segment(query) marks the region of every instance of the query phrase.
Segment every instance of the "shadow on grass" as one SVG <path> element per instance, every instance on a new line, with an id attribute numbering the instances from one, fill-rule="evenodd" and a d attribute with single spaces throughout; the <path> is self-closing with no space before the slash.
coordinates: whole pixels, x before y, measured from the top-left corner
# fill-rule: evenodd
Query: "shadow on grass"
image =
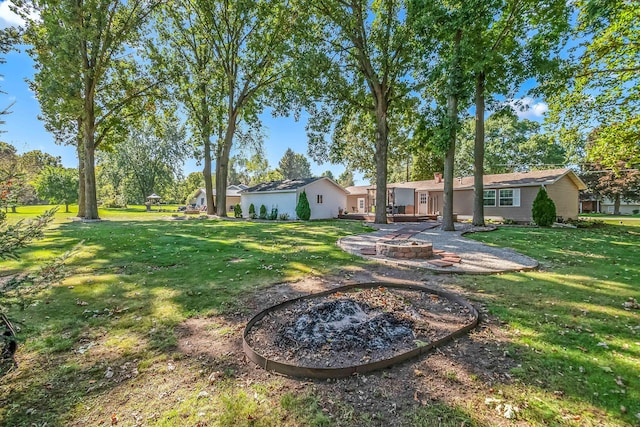
<path id="1" fill-rule="evenodd" d="M 220 340 L 231 342 L 208 353 L 188 352 L 180 347 L 180 340 L 195 332 L 184 329 L 185 318 L 233 312 L 245 313 L 252 308 L 246 294 L 254 295 L 265 286 L 308 274 L 327 274 L 350 264 L 366 268 L 366 262 L 339 251 L 333 243 L 340 236 L 364 231 L 360 225 L 304 224 L 262 224 L 212 221 L 136 222 L 61 225 L 50 238 L 39 244 L 20 266 L 24 268 L 38 264 L 38 253 L 53 252 L 57 255 L 84 238 L 86 250 L 73 259 L 69 267 L 76 272 L 59 285 L 33 298 L 24 312 L 13 313 L 24 319 L 26 339 L 21 369 L 1 380 L 0 420 L 7 425 L 65 425 L 68 421 L 80 422 L 84 413 L 95 423 L 103 414 L 108 424 L 111 410 L 125 404 L 131 418 L 169 411 L 165 397 L 185 399 L 176 405 L 186 412 L 199 387 L 207 387 L 212 373 L 231 381 L 249 376 L 277 388 L 278 380 L 292 384 L 293 389 L 316 393 L 336 425 L 380 424 L 395 425 L 482 425 L 482 419 L 496 417 L 494 409 L 484 405 L 484 396 L 473 391 L 478 381 L 505 389 L 505 400 L 521 408 L 517 417 L 532 424 L 569 424 L 579 415 L 593 423 L 604 420 L 623 425 L 637 422 L 640 382 L 637 341 L 638 314 L 621 309 L 628 296 L 640 298 L 632 280 L 638 272 L 637 250 L 624 232 L 583 233 L 562 234 L 514 235 L 509 244 L 533 257 L 544 256 L 551 272 L 531 272 L 465 279 L 465 287 L 509 325 L 510 343 L 496 343 L 484 337 L 465 337 L 442 349 L 449 367 L 438 365 L 439 352 L 366 377 L 370 393 L 363 399 L 377 403 L 364 411 L 356 391 L 363 380 L 357 377 L 340 380 L 342 394 L 337 395 L 334 383 L 273 378 L 242 361 L 241 335 L 237 330 Z M 456 388 L 469 404 L 464 408 L 434 386 Z M 301 293 L 294 285 L 283 285 L 282 293 L 291 298 Z M 434 365 L 428 375 L 411 377 L 413 370 L 427 367 Z M 409 382 L 393 381 L 396 372 L 402 372 Z M 401 411 L 392 412 L 392 404 L 399 401 L 405 405 Z M 173 372 L 169 367 L 172 360 L 184 362 Z M 228 326 L 212 325 L 212 335 Z M 238 316 L 225 319 L 242 324 Z M 430 397 L 421 404 L 421 394 Z M 109 366 L 114 375 L 107 379 Z"/>

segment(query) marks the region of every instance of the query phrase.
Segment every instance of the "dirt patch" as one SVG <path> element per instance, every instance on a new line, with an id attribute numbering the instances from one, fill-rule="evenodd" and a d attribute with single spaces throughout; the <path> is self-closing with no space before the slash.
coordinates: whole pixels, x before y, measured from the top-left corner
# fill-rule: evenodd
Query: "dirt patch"
<path id="1" fill-rule="evenodd" d="M 431 274 L 422 270 L 377 265 L 365 270 L 343 270 L 330 277 L 310 278 L 296 282 L 280 284 L 260 291 L 237 305 L 247 310 L 239 310 L 233 315 L 189 319 L 178 328 L 178 352 L 190 356 L 183 360 L 197 360 L 199 366 L 205 366 L 211 381 L 225 378 L 226 373 L 232 372 L 238 385 L 246 386 L 277 381 L 279 393 L 299 395 L 313 393 L 320 398 L 319 403 L 325 412 L 332 415 L 336 425 L 348 426 L 357 425 L 415 425 L 405 414 L 439 402 L 453 406 L 474 407 L 473 416 L 487 425 L 519 425 L 506 419 L 484 404 L 484 399 L 499 392 L 499 384 L 510 383 L 509 370 L 517 365 L 517 355 L 508 352 L 506 333 L 495 319 L 488 316 L 482 305 L 475 305 L 481 315 L 481 324 L 469 334 L 416 359 L 374 373 L 333 380 L 314 380 L 284 377 L 264 370 L 246 358 L 242 349 L 242 335 L 244 327 L 253 314 L 285 300 L 350 284 L 377 281 L 412 284 L 420 284 L 460 293 L 461 289 L 456 286 L 454 277 Z"/>

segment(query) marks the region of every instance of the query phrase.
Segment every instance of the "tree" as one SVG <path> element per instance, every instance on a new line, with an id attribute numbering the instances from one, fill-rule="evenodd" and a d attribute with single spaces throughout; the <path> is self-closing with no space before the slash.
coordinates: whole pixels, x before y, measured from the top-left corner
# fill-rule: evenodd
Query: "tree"
<path id="1" fill-rule="evenodd" d="M 205 189 L 207 213 L 211 215 L 215 213 L 213 194 L 214 182 L 212 175 L 212 155 L 213 147 L 212 138 L 216 130 L 216 124 L 222 125 L 224 109 L 223 100 L 223 93 L 220 88 L 222 75 L 216 67 L 216 53 L 213 46 L 207 39 L 214 29 L 211 25 L 212 19 L 207 17 L 216 13 L 212 2 L 200 1 L 176 0 L 168 3 L 157 16 L 155 28 L 158 34 L 158 43 L 151 41 L 148 45 L 148 53 L 160 73 L 171 77 L 169 81 L 174 95 L 184 105 L 187 115 L 187 122 L 192 134 L 195 145 L 201 147 L 203 162 L 202 185 Z"/>
<path id="2" fill-rule="evenodd" d="M 162 193 L 164 189 L 174 185 L 181 180 L 182 166 L 187 155 L 184 129 L 176 124 L 178 119 L 170 115 L 165 117 L 148 120 L 139 128 L 130 131 L 130 136 L 118 145 L 118 150 L 103 154 L 102 173 L 118 177 L 118 181 L 113 183 L 117 190 L 123 183 L 127 200 L 142 204 L 149 195 L 155 192 Z"/>
<path id="3" fill-rule="evenodd" d="M 278 171 L 283 175 L 283 179 L 293 179 L 308 178 L 312 176 L 310 164 L 306 157 L 298 153 L 294 153 L 292 149 L 288 148 L 285 152 L 279 163 Z"/>
<path id="4" fill-rule="evenodd" d="M 461 45 L 467 59 L 463 68 L 464 79 L 474 85 L 475 122 L 474 139 L 474 225 L 484 225 L 483 189 L 485 129 L 484 121 L 487 97 L 491 102 L 493 94 L 510 96 L 527 77 L 539 76 L 543 70 L 547 70 L 551 61 L 546 59 L 553 47 L 557 47 L 560 38 L 567 26 L 567 4 L 561 0 L 552 0 L 544 2 L 523 0 L 462 0 L 455 8 L 459 17 L 457 28 L 461 36 Z"/>
<path id="5" fill-rule="evenodd" d="M 14 49 L 14 45 L 18 42 L 20 36 L 19 32 L 16 28 L 12 27 L 7 27 L 9 28 L 0 29 L 0 65 L 6 62 L 4 55 L 8 53 Z M 14 102 L 11 102 L 8 106 L 4 107 L 0 107 L 0 118 L 5 115 L 10 114 L 10 110 Z M 4 120 L 0 120 L 0 126 L 5 124 Z M 1 90 L 0 89 L 0 93 L 6 93 Z M 0 133 L 4 132 L 1 128 Z M 0 73 L 0 78 L 3 77 Z"/>
<path id="6" fill-rule="evenodd" d="M 640 170 L 636 169 L 625 169 L 619 168 L 616 170 L 605 168 L 602 164 L 594 163 L 590 163 L 580 176 L 587 186 L 589 192 L 598 197 L 605 197 L 613 201 L 614 207 L 614 214 L 619 216 L 621 201 L 634 202 L 640 202 Z"/>
<path id="7" fill-rule="evenodd" d="M 335 180 L 334 176 L 332 172 L 333 171 L 327 170 L 321 174 L 323 177 L 327 177 L 333 180 Z"/>
<path id="8" fill-rule="evenodd" d="M 196 124 L 204 146 L 205 166 L 205 183 L 209 184 L 209 142 L 212 134 L 218 139 L 210 148 L 215 153 L 216 169 L 215 179 L 217 204 L 216 213 L 220 216 L 226 216 L 226 193 L 231 149 L 241 121 L 250 124 L 258 123 L 258 116 L 267 100 L 275 100 L 277 96 L 267 96 L 287 74 L 290 68 L 289 61 L 290 39 L 298 12 L 290 2 L 281 0 L 250 0 L 239 2 L 223 0 L 182 2 L 173 2 L 165 12 L 168 17 L 166 32 L 177 61 L 194 79 L 182 77 L 182 83 L 191 86 L 191 95 L 182 97 L 187 106 L 190 113 L 192 124 Z M 212 208 L 212 203 L 207 203 L 208 209 Z M 211 189 L 207 188 L 207 194 L 212 194 Z M 205 105 L 212 105 L 211 111 Z"/>
<path id="9" fill-rule="evenodd" d="M 575 27 L 571 36 L 576 45 L 565 64 L 565 73 L 546 87 L 549 96 L 550 112 L 548 123 L 553 126 L 563 142 L 578 158 L 583 155 L 583 144 L 587 143 L 591 130 L 598 129 L 599 137 L 596 143 L 589 142 L 588 160 L 613 170 L 640 164 L 640 145 L 637 138 L 640 133 L 640 56 L 637 51 L 640 44 L 640 6 L 638 2 L 622 0 L 581 0 L 575 3 L 580 8 Z M 619 160 L 625 157 L 625 164 L 621 165 Z"/>
<path id="10" fill-rule="evenodd" d="M 309 203 L 305 190 L 300 194 L 296 209 L 296 214 L 299 219 L 306 221 L 310 219 L 311 212 Z"/>
<path id="11" fill-rule="evenodd" d="M 539 169 L 546 169 L 564 166 L 567 161 L 565 148 L 551 140 L 551 135 L 542 133 L 540 123 L 525 119 L 519 119 L 511 110 L 507 109 L 493 114 L 485 121 L 484 166 L 484 173 L 491 174 L 518 172 Z M 456 175 L 461 176 L 471 175 L 473 171 L 475 137 L 474 120 L 467 120 L 462 124 L 456 158 Z"/>
<path id="12" fill-rule="evenodd" d="M 349 170 L 345 170 L 344 172 L 340 174 L 337 181 L 342 187 L 346 187 L 353 186 L 354 184 L 354 180 L 353 173 Z"/>
<path id="13" fill-rule="evenodd" d="M 311 49 L 304 55 L 308 60 L 302 75 L 307 79 L 308 91 L 313 99 L 309 106 L 311 110 L 311 118 L 308 127 L 311 154 L 317 162 L 327 160 L 331 151 L 343 152 L 340 156 L 348 159 L 351 154 L 364 156 L 363 161 L 375 160 L 376 189 L 381 196 L 376 198 L 375 223 L 386 223 L 386 195 L 389 136 L 394 130 L 395 116 L 409 104 L 410 94 L 417 83 L 408 77 L 411 67 L 413 48 L 412 28 L 406 22 L 406 3 L 401 0 L 384 0 L 373 2 L 362 0 L 330 0 L 322 2 L 307 0 L 302 3 L 314 14 L 314 32 L 309 32 Z M 325 141 L 325 136 L 332 131 L 333 137 L 331 142 Z M 322 104 L 322 108 L 314 108 L 319 99 Z"/>
<path id="14" fill-rule="evenodd" d="M 190 195 L 199 189 L 204 187 L 204 178 L 202 172 L 192 172 L 185 178 L 184 183 L 184 192 L 181 198 L 183 200 L 188 200 Z"/>
<path id="15" fill-rule="evenodd" d="M 18 250 L 26 246 L 34 240 L 42 238 L 45 228 L 53 219 L 56 209 L 51 209 L 38 216 L 34 220 L 28 221 L 21 220 L 13 224 L 7 224 L 4 212 L 0 212 L 0 259 L 18 259 Z"/>
<path id="16" fill-rule="evenodd" d="M 607 155 L 606 159 L 599 155 L 595 155 L 591 152 L 594 148 L 598 153 L 607 144 L 609 135 L 602 136 L 602 130 L 596 129 L 590 135 L 586 146 L 587 154 L 587 159 L 594 159 L 584 165 L 584 170 L 581 176 L 591 193 L 599 197 L 606 197 L 614 201 L 614 214 L 620 214 L 620 204 L 622 200 L 630 202 L 640 201 L 640 169 L 629 167 L 634 161 L 634 152 L 628 152 L 620 153 L 615 150 Z M 616 161 L 611 168 L 612 161 Z"/>
<path id="17" fill-rule="evenodd" d="M 163 0 L 104 0 L 82 1 L 60 0 L 52 1 L 35 0 L 19 2 L 21 15 L 28 21 L 27 41 L 33 45 L 29 52 L 36 62 L 37 68 L 33 86 L 46 115 L 56 115 L 51 106 L 60 106 L 59 114 L 65 124 L 76 121 L 78 135 L 82 135 L 85 190 L 85 219 L 98 219 L 95 171 L 95 153 L 97 149 L 118 141 L 126 130 L 125 122 L 141 115 L 149 105 L 143 102 L 150 91 L 158 83 L 150 81 L 143 73 L 145 68 L 136 63 L 136 55 L 127 55 L 139 40 L 150 14 L 161 4 Z M 37 12 L 37 19 L 33 19 L 33 7 Z"/>
<path id="18" fill-rule="evenodd" d="M 69 213 L 69 204 L 77 202 L 78 198 L 78 174 L 76 169 L 59 167 L 47 166 L 39 175 L 35 183 L 36 190 L 39 197 L 55 204 L 65 204 L 65 213 Z"/>
<path id="19" fill-rule="evenodd" d="M 539 190 L 537 195 L 532 204 L 532 219 L 538 226 L 545 227 L 552 225 L 556 220 L 556 207 L 554 202 L 548 195 L 543 186 Z"/>
<path id="20" fill-rule="evenodd" d="M 435 107 L 430 116 L 422 119 L 417 131 L 421 139 L 433 147 L 434 151 L 444 154 L 443 174 L 444 186 L 442 230 L 454 231 L 453 202 L 453 178 L 456 142 L 460 123 L 459 117 L 460 111 L 469 105 L 470 84 L 468 76 L 470 67 L 471 47 L 468 41 L 468 34 L 471 30 L 477 17 L 477 5 L 469 1 L 454 2 L 443 4 L 430 0 L 413 0 L 409 11 L 412 23 L 419 35 L 421 56 L 421 69 L 425 73 L 430 84 L 426 86 L 427 96 L 433 93 Z M 436 61 L 428 60 L 433 55 L 436 55 Z"/>

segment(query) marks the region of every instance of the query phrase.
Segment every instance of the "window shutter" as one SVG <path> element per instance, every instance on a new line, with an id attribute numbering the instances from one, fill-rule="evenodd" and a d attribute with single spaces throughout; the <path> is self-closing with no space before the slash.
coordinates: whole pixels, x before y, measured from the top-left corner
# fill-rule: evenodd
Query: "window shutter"
<path id="1" fill-rule="evenodd" d="M 516 207 L 520 207 L 520 189 L 518 188 L 514 189 L 513 190 L 513 206 Z"/>

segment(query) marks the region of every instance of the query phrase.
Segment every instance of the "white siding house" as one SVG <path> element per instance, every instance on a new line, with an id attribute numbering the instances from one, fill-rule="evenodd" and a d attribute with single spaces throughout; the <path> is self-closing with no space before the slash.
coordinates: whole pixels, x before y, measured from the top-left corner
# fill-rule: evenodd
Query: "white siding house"
<path id="1" fill-rule="evenodd" d="M 243 184 L 236 185 L 231 185 L 227 187 L 226 199 L 227 209 L 228 212 L 232 212 L 234 205 L 241 202 L 240 191 L 241 191 L 249 187 Z M 206 206 L 206 191 L 204 188 L 200 188 L 195 194 L 193 198 L 189 202 L 194 208 L 201 209 Z M 217 203 L 216 191 L 214 188 L 213 191 L 214 203 Z"/>
<path id="2" fill-rule="evenodd" d="M 311 213 L 310 219 L 327 219 L 337 217 L 340 209 L 345 209 L 347 193 L 339 184 L 326 177 L 319 178 L 309 178 L 293 180 L 276 181 L 260 184 L 246 189 L 241 192 L 241 206 L 244 217 L 248 217 L 250 204 L 254 205 L 256 214 L 259 214 L 260 206 L 264 205 L 267 209 L 267 214 L 270 214 L 273 208 L 277 208 L 279 215 L 287 213 L 290 219 L 297 219 L 296 208 L 300 194 L 305 191 L 309 202 Z"/>

